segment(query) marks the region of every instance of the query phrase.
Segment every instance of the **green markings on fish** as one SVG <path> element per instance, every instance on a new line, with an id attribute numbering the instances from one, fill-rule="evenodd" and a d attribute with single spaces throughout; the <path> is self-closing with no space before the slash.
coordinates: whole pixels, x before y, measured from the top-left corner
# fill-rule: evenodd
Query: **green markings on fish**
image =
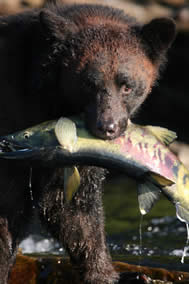
<path id="1" fill-rule="evenodd" d="M 139 209 L 141 214 L 144 215 L 148 213 L 151 209 L 156 201 L 158 201 L 160 197 L 161 193 L 161 192 L 160 188 L 151 182 L 147 181 L 139 183 L 138 186 L 138 195 Z M 173 142 L 177 137 L 176 133 L 165 128 L 154 126 L 142 126 L 145 128 L 149 131 L 159 140 L 167 146 Z M 161 186 L 165 186 L 166 184 L 166 179 L 163 177 L 156 175 L 155 174 L 154 178 Z M 169 184 L 169 186 L 173 184 L 170 180 L 167 180 L 167 187 Z M 151 176 L 152 176 L 153 179 L 153 173 Z"/>
<path id="2" fill-rule="evenodd" d="M 65 195 L 68 201 L 69 201 L 77 190 L 80 182 L 78 173 L 75 165 L 90 165 L 108 168 L 115 168 L 122 171 L 128 176 L 135 179 L 138 184 L 138 191 L 139 207 L 142 214 L 149 212 L 153 205 L 159 198 L 161 192 L 176 206 L 177 216 L 189 224 L 189 172 L 167 146 L 176 138 L 176 133 L 163 128 L 151 126 L 141 126 L 129 123 L 124 135 L 113 140 L 101 140 L 91 135 L 87 130 L 83 121 L 77 118 L 66 119 L 62 117 L 60 120 L 47 122 L 30 128 L 29 131 L 30 134 L 26 139 L 25 134 L 29 129 L 6 136 L 0 138 L 0 158 L 11 159 L 23 159 L 30 164 L 36 163 L 48 167 L 65 167 Z"/>
<path id="3" fill-rule="evenodd" d="M 70 152 L 72 152 L 77 141 L 77 137 L 76 126 L 74 122 L 67 118 L 60 118 L 56 124 L 55 127 L 55 133 L 56 137 L 62 148 Z M 65 200 L 67 203 L 71 201 L 74 195 L 78 189 L 80 185 L 80 175 L 76 166 L 72 166 L 74 167 L 65 167 L 64 170 L 64 194 Z"/>

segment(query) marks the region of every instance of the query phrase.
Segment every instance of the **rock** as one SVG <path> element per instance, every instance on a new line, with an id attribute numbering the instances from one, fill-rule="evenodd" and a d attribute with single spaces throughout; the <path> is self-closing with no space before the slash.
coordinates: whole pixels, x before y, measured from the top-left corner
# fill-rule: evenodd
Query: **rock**
<path id="1" fill-rule="evenodd" d="M 79 277 L 78 272 L 74 270 L 69 261 L 69 259 L 58 256 L 36 256 L 30 257 L 18 254 L 15 265 L 13 268 L 10 278 L 9 284 L 13 284 L 28 283 L 32 284 L 43 283 L 54 283 L 58 284 L 64 282 L 64 284 L 79 284 Z M 153 278 L 152 283 L 157 284 L 159 283 L 164 284 L 168 284 L 177 281 L 189 281 L 189 272 L 169 271 L 165 269 L 158 268 L 154 268 L 143 266 L 129 264 L 121 262 L 115 261 L 113 264 L 116 270 L 121 273 L 128 272 L 135 272 L 129 275 L 135 275 L 137 271 L 141 277 L 141 281 L 147 281 L 142 283 L 150 283 Z"/>

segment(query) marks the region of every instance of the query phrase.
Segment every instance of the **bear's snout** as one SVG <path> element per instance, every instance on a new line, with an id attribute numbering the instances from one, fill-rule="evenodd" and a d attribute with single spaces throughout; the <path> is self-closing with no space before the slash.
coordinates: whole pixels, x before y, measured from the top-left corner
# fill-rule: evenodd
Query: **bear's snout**
<path id="1" fill-rule="evenodd" d="M 111 139 L 114 138 L 119 131 L 118 126 L 118 124 L 110 120 L 110 121 L 105 122 L 99 121 L 97 124 L 97 131 L 100 136 L 100 137 L 105 138 Z"/>
<path id="2" fill-rule="evenodd" d="M 113 120 L 103 121 L 101 120 L 97 122 L 96 131 L 97 136 L 104 139 L 113 139 L 120 136 L 125 129 L 126 127 L 126 123 L 123 123 L 123 125 L 120 129 L 120 126 L 118 122 L 114 122 Z"/>
<path id="3" fill-rule="evenodd" d="M 88 121 L 88 127 L 89 131 L 93 133 L 96 137 L 107 140 L 111 140 L 116 138 L 124 134 L 125 131 L 127 126 L 127 121 L 128 120 L 124 119 L 120 121 L 115 121 L 112 119 L 107 120 L 101 119 L 99 119 L 95 121 Z"/>

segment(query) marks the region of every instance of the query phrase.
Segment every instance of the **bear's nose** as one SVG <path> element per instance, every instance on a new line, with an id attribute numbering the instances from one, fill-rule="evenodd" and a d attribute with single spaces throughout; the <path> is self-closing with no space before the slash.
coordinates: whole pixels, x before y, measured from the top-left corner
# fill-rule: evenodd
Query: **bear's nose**
<path id="1" fill-rule="evenodd" d="M 114 123 L 110 123 L 112 124 L 108 124 L 105 130 L 105 132 L 107 136 L 111 136 L 115 134 L 116 132 L 116 124 Z"/>
<path id="2" fill-rule="evenodd" d="M 118 124 L 111 121 L 109 122 L 99 122 L 97 126 L 98 132 L 98 136 L 99 136 L 104 139 L 113 139 L 117 137 L 118 135 L 119 137 L 119 129 Z"/>

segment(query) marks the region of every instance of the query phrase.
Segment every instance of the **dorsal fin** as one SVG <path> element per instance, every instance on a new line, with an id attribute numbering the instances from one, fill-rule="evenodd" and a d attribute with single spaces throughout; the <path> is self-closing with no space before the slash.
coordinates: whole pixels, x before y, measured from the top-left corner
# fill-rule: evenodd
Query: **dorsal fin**
<path id="1" fill-rule="evenodd" d="M 150 126 L 143 126 L 147 129 L 157 138 L 163 143 L 167 146 L 168 146 L 177 138 L 177 134 L 175 132 L 162 127 L 154 126 L 148 125 Z"/>

